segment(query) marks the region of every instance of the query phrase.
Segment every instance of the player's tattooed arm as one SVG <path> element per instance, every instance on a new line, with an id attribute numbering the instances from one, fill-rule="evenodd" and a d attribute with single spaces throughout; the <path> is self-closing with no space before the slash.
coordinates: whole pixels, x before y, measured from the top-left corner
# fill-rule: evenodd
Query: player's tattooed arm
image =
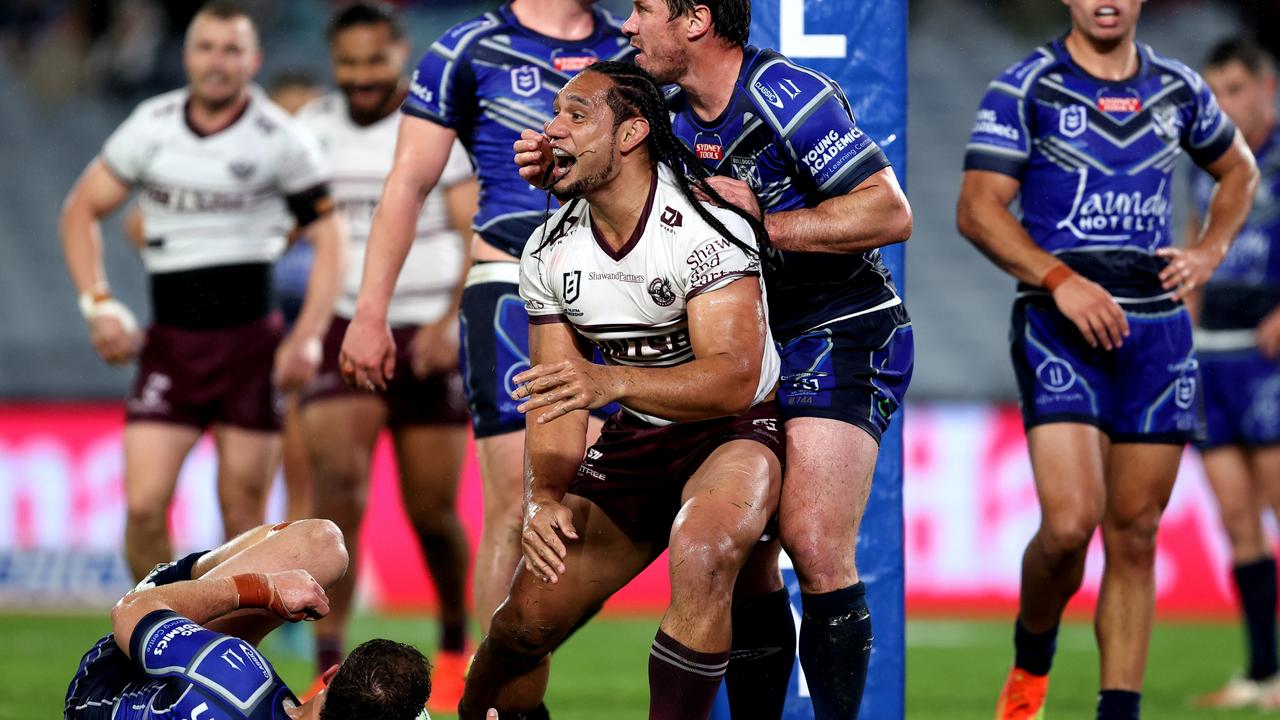
<path id="1" fill-rule="evenodd" d="M 1162 248 L 1156 252 L 1170 261 L 1159 276 L 1165 290 L 1175 290 L 1175 299 L 1183 299 L 1196 288 L 1204 286 L 1226 254 L 1232 241 L 1243 226 L 1249 214 L 1260 176 L 1254 157 L 1241 133 L 1237 130 L 1233 143 L 1219 158 L 1203 168 L 1217 180 L 1206 218 L 1200 226 L 1197 240 L 1183 248 Z"/>
<path id="2" fill-rule="evenodd" d="M 544 405 L 527 412 L 525 448 L 524 523 L 522 534 L 522 550 L 528 568 L 546 582 L 555 583 L 565 571 L 566 541 L 579 539 L 571 511 L 562 501 L 586 450 L 587 414 L 584 410 L 569 411 L 557 423 L 540 422 L 543 416 L 556 410 L 555 405 Z M 552 365 L 563 359 L 576 358 L 584 360 L 574 332 L 566 323 L 530 324 L 530 358 L 536 367 Z"/>
<path id="3" fill-rule="evenodd" d="M 772 245 L 783 250 L 813 252 L 858 253 L 905 241 L 910 237 L 913 225 L 911 208 L 891 168 L 886 167 L 873 174 L 846 194 L 826 199 L 815 207 L 769 213 L 763 217 Z M 761 212 L 751 187 L 740 180 L 717 175 L 707 181 L 729 202 L 761 218 Z"/>
<path id="4" fill-rule="evenodd" d="M 1061 312 L 1074 323 L 1091 347 L 1103 347 L 1110 350 L 1121 346 L 1129 333 L 1127 318 L 1112 296 L 1099 285 L 1073 272 L 1057 258 L 1039 247 L 1008 208 L 1021 189 L 1021 182 L 1012 176 L 985 170 L 967 170 L 964 175 L 957 207 L 957 226 L 961 234 L 994 263 L 1015 278 L 1031 285 L 1047 287 Z"/>

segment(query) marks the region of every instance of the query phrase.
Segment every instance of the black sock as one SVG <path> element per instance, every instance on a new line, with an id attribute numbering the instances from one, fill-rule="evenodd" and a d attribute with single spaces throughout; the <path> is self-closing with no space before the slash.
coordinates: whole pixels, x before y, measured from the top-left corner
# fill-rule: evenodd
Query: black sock
<path id="1" fill-rule="evenodd" d="M 1121 690 L 1103 690 L 1099 693 L 1096 720 L 1139 720 L 1141 694 L 1136 692 Z"/>
<path id="2" fill-rule="evenodd" d="M 1044 676 L 1049 674 L 1056 649 L 1056 640 L 1059 627 L 1056 623 L 1050 630 L 1042 633 L 1033 633 L 1025 628 L 1019 620 L 1015 622 L 1015 667 L 1023 670 L 1032 675 Z"/>
<path id="3" fill-rule="evenodd" d="M 451 653 L 464 653 L 466 646 L 466 641 L 467 635 L 465 626 L 458 626 L 451 624 L 442 623 L 439 647 L 441 651 Z"/>
<path id="4" fill-rule="evenodd" d="M 1234 566 L 1233 575 L 1242 606 L 1250 660 L 1248 677 L 1253 680 L 1266 680 L 1277 674 L 1277 567 L 1274 557 L 1266 557 L 1255 562 Z"/>
<path id="5" fill-rule="evenodd" d="M 782 715 L 795 659 L 795 626 L 788 594 L 785 588 L 765 595 L 734 601 L 732 612 L 733 644 L 725 680 L 731 716 L 737 718 L 753 717 L 763 720 L 775 720 Z"/>
<path id="6" fill-rule="evenodd" d="M 799 654 L 811 693 L 815 720 L 849 720 L 857 717 L 865 684 L 872 643 L 872 630 L 864 583 L 860 583 L 827 593 L 802 595 L 803 615 L 799 643 Z"/>

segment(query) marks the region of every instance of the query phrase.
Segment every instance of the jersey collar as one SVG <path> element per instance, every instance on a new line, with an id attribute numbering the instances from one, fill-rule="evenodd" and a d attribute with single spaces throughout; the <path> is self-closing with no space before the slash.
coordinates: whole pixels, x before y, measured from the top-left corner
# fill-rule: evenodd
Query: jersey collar
<path id="1" fill-rule="evenodd" d="M 647 223 L 652 212 L 658 181 L 659 170 L 655 168 L 651 181 L 647 199 L 636 226 L 627 242 L 615 252 L 599 232 L 592 218 L 591 223 L 591 231 L 597 245 L 603 252 L 616 262 L 620 262 L 635 248 L 647 227 Z"/>

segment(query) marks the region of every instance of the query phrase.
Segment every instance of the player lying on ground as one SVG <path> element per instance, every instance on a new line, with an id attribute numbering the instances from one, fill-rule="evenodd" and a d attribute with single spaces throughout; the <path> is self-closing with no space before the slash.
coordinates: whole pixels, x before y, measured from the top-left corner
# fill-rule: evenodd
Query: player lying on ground
<path id="1" fill-rule="evenodd" d="M 650 652 L 650 719 L 705 719 L 729 659 L 731 598 L 737 573 L 776 508 L 781 478 L 782 445 L 773 395 L 779 362 L 768 329 L 755 237 L 764 229 L 745 214 L 695 201 L 685 169 L 697 161 L 673 134 L 662 94 L 654 79 L 633 65 L 605 61 L 587 68 L 557 94 L 555 117 L 546 128 L 558 160 L 566 169 L 552 188 L 567 204 L 531 237 L 521 261 L 521 290 L 529 315 L 533 367 L 516 377 L 521 411 L 527 414 L 524 559 L 472 665 L 460 711 L 463 720 L 478 718 L 490 704 L 515 717 L 547 717 L 541 703 L 549 672 L 549 654 L 575 625 L 670 547 L 671 601 Z M 606 422 L 599 441 L 586 450 L 587 410 L 615 401 L 623 408 Z M 607 365 L 590 362 L 590 344 L 602 351 Z"/>
<path id="2" fill-rule="evenodd" d="M 429 665 L 414 647 L 376 638 L 356 648 L 342 665 L 327 669 L 328 689 L 302 705 L 254 646 L 283 622 L 322 618 L 329 610 L 326 592 L 346 572 L 348 557 L 340 531 L 329 521 L 313 519 L 256 528 L 213 550 L 190 555 L 176 562 L 159 565 L 111 611 L 112 633 L 102 638 L 86 653 L 68 689 L 64 713 L 66 720 L 139 720 L 165 717 L 207 720 L 365 720 L 375 718 L 410 720 L 420 715 L 430 693 Z"/>

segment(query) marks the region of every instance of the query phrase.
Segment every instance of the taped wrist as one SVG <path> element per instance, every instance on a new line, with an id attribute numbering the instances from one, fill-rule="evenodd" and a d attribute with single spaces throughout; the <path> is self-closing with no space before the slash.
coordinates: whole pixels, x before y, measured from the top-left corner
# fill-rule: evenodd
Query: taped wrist
<path id="1" fill-rule="evenodd" d="M 236 608 L 271 608 L 276 595 L 269 579 L 265 573 L 247 573 L 238 575 L 232 577 L 238 596 Z"/>
<path id="2" fill-rule="evenodd" d="M 1048 292 L 1052 293 L 1060 286 L 1068 280 L 1076 276 L 1076 272 L 1064 263 L 1059 263 L 1046 272 L 1041 280 L 1041 284 Z"/>

